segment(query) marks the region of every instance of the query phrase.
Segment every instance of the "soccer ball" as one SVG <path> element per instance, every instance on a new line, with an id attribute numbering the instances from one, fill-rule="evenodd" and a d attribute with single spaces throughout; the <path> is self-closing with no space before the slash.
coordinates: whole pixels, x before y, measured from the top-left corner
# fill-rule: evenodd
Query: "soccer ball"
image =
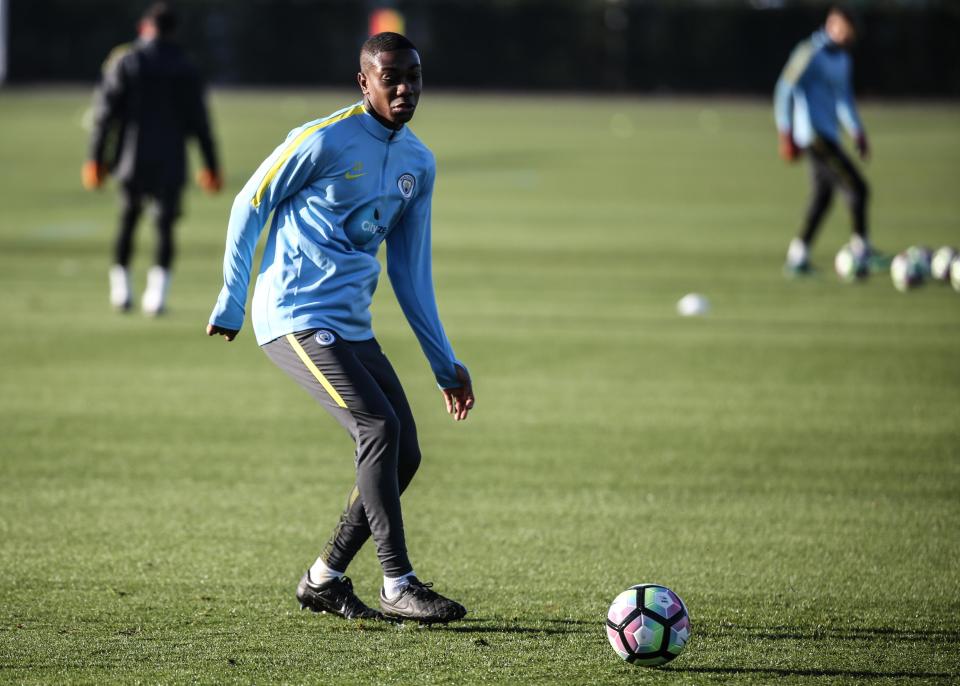
<path id="1" fill-rule="evenodd" d="M 677 310 L 678 314 L 685 317 L 700 316 L 706 315 L 710 310 L 710 304 L 706 297 L 697 293 L 689 293 L 679 300 L 677 304 Z"/>
<path id="2" fill-rule="evenodd" d="M 631 587 L 617 596 L 609 608 L 606 623 L 607 636 L 611 645 L 620 657 L 629 663 L 647 666 L 659 666 L 671 661 L 681 653 L 690 637 L 691 627 L 687 610 L 681 599 L 671 590 L 663 586 L 651 584 L 640 584 Z"/>
<path id="3" fill-rule="evenodd" d="M 960 255 L 952 261 L 950 269 L 950 282 L 955 291 L 960 292 Z"/>
<path id="4" fill-rule="evenodd" d="M 858 252 L 853 249 L 850 244 L 846 244 L 840 248 L 835 257 L 834 264 L 835 270 L 839 278 L 844 282 L 851 283 L 859 279 L 865 278 L 869 273 L 869 266 L 863 251 Z"/>
<path id="5" fill-rule="evenodd" d="M 916 259 L 911 258 L 909 251 L 904 251 L 895 256 L 891 263 L 890 271 L 893 284 L 898 291 L 905 292 L 922 284 L 925 278 L 925 274 L 922 264 L 918 263 Z"/>
<path id="6" fill-rule="evenodd" d="M 931 260 L 931 275 L 933 279 L 940 281 L 946 282 L 950 280 L 950 276 L 951 264 L 957 256 L 957 251 L 953 247 L 947 246 L 943 246 L 936 251 Z"/>
<path id="7" fill-rule="evenodd" d="M 931 274 L 932 252 L 927 246 L 910 246 L 906 251 L 908 258 L 915 263 L 922 275 L 923 279 L 928 278 Z"/>

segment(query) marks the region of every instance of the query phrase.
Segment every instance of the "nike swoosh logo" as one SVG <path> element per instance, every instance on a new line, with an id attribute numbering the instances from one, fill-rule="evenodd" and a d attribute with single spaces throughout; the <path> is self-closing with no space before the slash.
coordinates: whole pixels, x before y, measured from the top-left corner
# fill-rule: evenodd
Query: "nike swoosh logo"
<path id="1" fill-rule="evenodd" d="M 354 174 L 349 171 L 345 173 L 344 177 L 348 180 L 353 180 L 357 178 L 361 177 L 365 175 L 365 173 L 362 173 Z"/>

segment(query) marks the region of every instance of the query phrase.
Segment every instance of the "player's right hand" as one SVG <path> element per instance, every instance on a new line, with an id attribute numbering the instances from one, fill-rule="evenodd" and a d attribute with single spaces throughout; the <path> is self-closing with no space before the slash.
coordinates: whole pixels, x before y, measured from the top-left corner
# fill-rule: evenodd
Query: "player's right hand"
<path id="1" fill-rule="evenodd" d="M 222 335 L 227 342 L 233 341 L 239 333 L 239 330 L 230 329 L 211 324 L 208 324 L 206 328 L 206 332 L 208 336 Z"/>
<path id="2" fill-rule="evenodd" d="M 473 409 L 475 402 L 475 397 L 472 386 L 472 381 L 466 369 L 460 365 L 455 365 L 456 373 L 461 386 L 449 389 L 441 389 L 444 399 L 447 412 L 457 421 L 461 421 L 467 418 L 469 411 Z"/>
<path id="3" fill-rule="evenodd" d="M 870 148 L 866 133 L 861 133 L 856 136 L 855 141 L 856 148 L 862 160 L 867 161 L 870 156 Z"/>
<path id="4" fill-rule="evenodd" d="M 107 170 L 106 166 L 94 160 L 87 160 L 83 165 L 81 171 L 81 178 L 83 186 L 87 190 L 95 190 L 101 187 L 107 175 Z"/>
<path id="5" fill-rule="evenodd" d="M 787 162 L 794 162 L 799 156 L 799 150 L 792 136 L 792 132 L 787 131 L 779 133 L 779 154 L 782 159 Z"/>

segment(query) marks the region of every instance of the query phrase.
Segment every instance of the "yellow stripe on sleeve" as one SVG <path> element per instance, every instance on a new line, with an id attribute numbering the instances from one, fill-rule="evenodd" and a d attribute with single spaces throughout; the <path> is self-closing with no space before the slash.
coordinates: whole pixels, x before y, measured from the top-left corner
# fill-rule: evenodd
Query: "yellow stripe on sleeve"
<path id="1" fill-rule="evenodd" d="M 300 145 L 312 134 L 328 126 L 353 116 L 363 113 L 365 108 L 359 104 L 342 113 L 324 120 L 319 123 L 304 130 L 287 146 L 263 178 L 251 202 L 253 207 L 259 207 L 266 192 L 274 178 Z"/>
<path id="2" fill-rule="evenodd" d="M 301 360 L 339 407 L 347 409 L 347 405 L 333 386 L 309 357 L 296 338 L 293 334 L 288 334 L 286 337 L 291 346 Z"/>
<path id="3" fill-rule="evenodd" d="M 790 84 L 796 84 L 803 75 L 816 53 L 816 49 L 809 40 L 803 43 L 796 48 L 791 55 L 783 71 L 783 78 Z"/>

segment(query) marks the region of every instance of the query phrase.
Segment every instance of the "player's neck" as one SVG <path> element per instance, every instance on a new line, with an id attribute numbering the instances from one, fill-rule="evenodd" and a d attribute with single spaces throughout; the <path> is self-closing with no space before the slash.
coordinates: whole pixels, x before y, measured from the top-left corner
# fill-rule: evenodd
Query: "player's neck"
<path id="1" fill-rule="evenodd" d="M 378 113 L 376 111 L 365 97 L 363 100 L 363 107 L 365 111 L 379 123 L 386 128 L 394 131 L 398 131 L 403 128 L 404 124 L 402 123 L 391 122 L 383 117 Z"/>

